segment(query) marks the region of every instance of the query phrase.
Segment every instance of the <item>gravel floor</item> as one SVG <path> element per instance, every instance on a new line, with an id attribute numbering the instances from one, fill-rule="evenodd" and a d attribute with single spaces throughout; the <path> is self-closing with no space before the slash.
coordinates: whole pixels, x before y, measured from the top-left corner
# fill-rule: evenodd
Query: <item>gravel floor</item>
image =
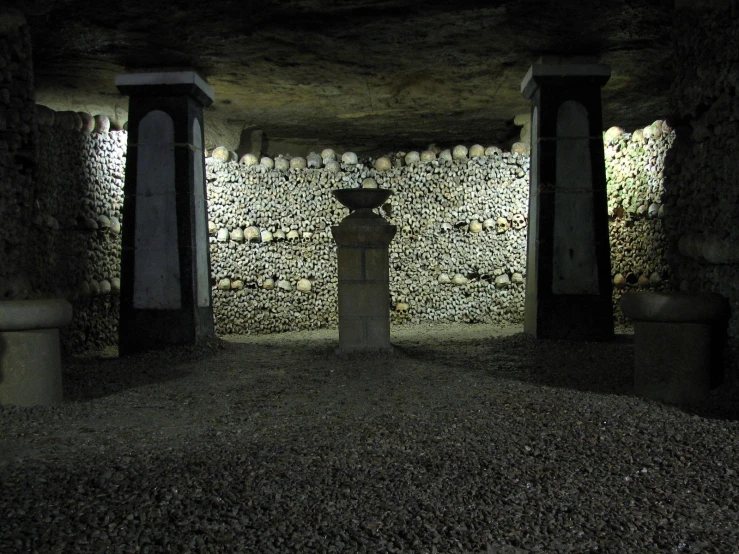
<path id="1" fill-rule="evenodd" d="M 513 329 L 474 324 L 404 327 L 393 332 L 394 356 L 339 358 L 332 353 L 337 343 L 336 330 L 227 338 L 193 348 L 130 357 L 69 360 L 65 372 L 65 405 L 53 408 L 0 408 L 0 552 L 397 552 L 420 553 L 473 552 L 518 554 L 530 552 L 597 552 L 618 553 L 739 552 L 739 402 L 736 388 L 722 387 L 703 404 L 681 410 L 631 396 L 632 342 L 627 334 L 601 344 L 536 341 Z"/>

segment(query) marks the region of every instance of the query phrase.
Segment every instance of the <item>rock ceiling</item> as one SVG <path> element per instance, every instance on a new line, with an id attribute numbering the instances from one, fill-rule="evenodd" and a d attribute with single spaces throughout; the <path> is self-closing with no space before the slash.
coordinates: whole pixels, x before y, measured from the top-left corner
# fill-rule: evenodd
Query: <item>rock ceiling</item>
<path id="1" fill-rule="evenodd" d="M 243 130 L 261 129 L 269 140 L 330 146 L 340 145 L 361 150 L 424 148 L 429 143 L 509 144 L 518 134 L 512 118 L 530 108 L 518 90 L 528 66 L 542 54 L 595 55 L 612 67 L 612 78 L 604 89 L 604 127 L 616 124 L 631 129 L 668 114 L 667 92 L 671 81 L 671 1 L 597 0 L 492 0 L 488 2 L 419 0 L 225 0 L 195 3 L 188 0 L 121 0 L 113 10 L 110 3 L 90 0 L 10 0 L 24 13 L 32 28 L 38 101 L 58 109 L 75 109 L 124 115 L 128 100 L 118 94 L 113 84 L 115 73 L 143 68 L 192 66 L 204 75 L 216 92 L 216 103 L 206 111 L 206 137 L 210 146 L 219 141 L 235 150 Z"/>

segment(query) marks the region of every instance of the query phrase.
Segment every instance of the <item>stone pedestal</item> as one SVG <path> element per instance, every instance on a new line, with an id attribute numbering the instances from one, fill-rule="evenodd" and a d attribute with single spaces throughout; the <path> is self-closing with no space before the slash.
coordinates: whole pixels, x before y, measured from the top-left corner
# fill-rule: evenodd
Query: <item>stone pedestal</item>
<path id="1" fill-rule="evenodd" d="M 524 330 L 538 338 L 589 340 L 610 338 L 613 334 L 612 299 L 605 171 L 602 133 L 601 88 L 611 74 L 607 66 L 582 60 L 545 58 L 531 66 L 521 85 L 522 94 L 532 102 L 530 191 L 527 273 Z"/>
<path id="2" fill-rule="evenodd" d="M 214 333 L 211 299 L 203 140 L 203 108 L 213 102 L 213 91 L 203 79 L 192 71 L 124 74 L 116 77 L 116 87 L 129 97 L 128 145 L 123 213 L 123 245 L 121 269 L 120 352 L 124 354 L 175 344 L 191 344 Z"/>
<path id="3" fill-rule="evenodd" d="M 63 399 L 59 327 L 69 324 L 72 317 L 72 305 L 64 300 L 39 300 L 0 301 L 0 405 L 15 405 L 25 407 L 61 403 Z"/>
<path id="4" fill-rule="evenodd" d="M 721 295 L 713 293 L 670 293 L 639 292 L 624 294 L 620 304 L 623 314 L 634 320 L 634 390 L 637 395 L 673 404 L 689 404 L 703 400 L 711 389 L 721 383 L 723 370 L 721 356 L 729 310 L 727 301 Z"/>
<path id="5" fill-rule="evenodd" d="M 391 351 L 390 337 L 389 245 L 397 230 L 369 208 L 357 209 L 336 226 L 332 227 L 332 234 L 338 246 L 339 353 Z M 385 197 L 389 196 L 389 191 L 377 189 L 355 189 L 357 193 L 369 196 L 375 193 L 388 193 Z M 347 205 L 338 194 L 338 199 Z M 355 192 L 343 190 L 334 192 Z"/>

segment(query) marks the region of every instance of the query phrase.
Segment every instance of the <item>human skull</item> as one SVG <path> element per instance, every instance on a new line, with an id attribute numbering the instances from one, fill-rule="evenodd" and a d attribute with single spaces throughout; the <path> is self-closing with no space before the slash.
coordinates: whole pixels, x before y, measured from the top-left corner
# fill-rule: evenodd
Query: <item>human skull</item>
<path id="1" fill-rule="evenodd" d="M 521 214 L 514 214 L 511 220 L 511 224 L 514 229 L 519 230 L 526 226 L 526 221 L 525 217 Z"/>
<path id="2" fill-rule="evenodd" d="M 463 160 L 467 159 L 468 150 L 466 146 L 462 145 L 458 145 L 454 147 L 452 154 L 455 160 Z"/>
<path id="3" fill-rule="evenodd" d="M 345 164 L 350 165 L 356 165 L 358 162 L 357 155 L 353 152 L 345 152 L 342 156 L 342 157 L 341 161 Z"/>
<path id="4" fill-rule="evenodd" d="M 420 156 L 418 152 L 416 151 L 411 151 L 406 154 L 404 159 L 407 166 L 408 165 L 409 166 L 418 163 L 420 160 Z"/>
<path id="5" fill-rule="evenodd" d="M 507 231 L 510 227 L 510 224 L 507 219 L 503 217 L 499 217 L 496 221 L 496 231 L 499 233 L 503 233 Z"/>
<path id="6" fill-rule="evenodd" d="M 378 184 L 374 178 L 368 177 L 369 178 L 365 178 L 362 182 L 362 188 L 378 188 Z"/>
<path id="7" fill-rule="evenodd" d="M 426 150 L 421 153 L 420 157 L 421 161 L 426 161 L 424 162 L 432 161 L 436 159 L 436 153 L 432 150 Z"/>
<path id="8" fill-rule="evenodd" d="M 484 230 L 489 230 L 495 228 L 496 224 L 495 220 L 491 218 L 484 220 L 482 225 Z"/>
<path id="9" fill-rule="evenodd" d="M 396 305 L 396 310 L 401 313 L 405 313 L 409 311 L 409 304 L 404 302 L 401 302 Z"/>
<path id="10" fill-rule="evenodd" d="M 382 156 L 375 161 L 374 165 L 376 170 L 385 171 L 392 169 L 392 163 L 389 157 L 385 156 Z"/>
<path id="11" fill-rule="evenodd" d="M 337 155 L 335 151 L 333 149 L 327 148 L 323 150 L 322 149 L 321 156 L 324 163 L 325 165 L 326 161 L 331 160 L 335 161 L 337 159 Z"/>
<path id="12" fill-rule="evenodd" d="M 469 150 L 469 156 L 472 157 L 479 157 L 485 155 L 485 150 L 483 146 L 478 144 L 474 144 L 476 145 L 471 146 Z"/>
<path id="13" fill-rule="evenodd" d="M 270 169 L 274 168 L 275 166 L 274 160 L 272 158 L 265 156 L 266 157 L 262 157 L 259 164 Z"/>
<path id="14" fill-rule="evenodd" d="M 287 171 L 290 167 L 290 161 L 284 157 L 280 156 L 274 160 L 274 168 L 280 171 Z"/>
<path id="15" fill-rule="evenodd" d="M 306 158 L 307 166 L 310 168 L 321 168 L 323 164 L 323 160 L 321 156 L 314 152 L 310 152 Z"/>
<path id="16" fill-rule="evenodd" d="M 304 169 L 307 167 L 307 163 L 305 158 L 301 157 L 298 156 L 291 159 L 289 164 L 291 169 Z"/>
<path id="17" fill-rule="evenodd" d="M 251 153 L 248 153 L 243 156 L 242 156 L 240 160 L 240 164 L 249 167 L 256 165 L 258 163 L 258 159 L 255 155 Z"/>

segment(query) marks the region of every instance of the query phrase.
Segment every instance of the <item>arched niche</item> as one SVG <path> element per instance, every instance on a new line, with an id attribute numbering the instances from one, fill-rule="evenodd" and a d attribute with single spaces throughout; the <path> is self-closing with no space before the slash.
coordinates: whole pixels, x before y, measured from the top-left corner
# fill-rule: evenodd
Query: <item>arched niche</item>
<path id="1" fill-rule="evenodd" d="M 556 176 L 554 212 L 552 292 L 556 294 L 594 294 L 599 294 L 594 220 L 593 181 L 591 155 L 590 120 L 587 108 L 577 101 L 566 101 L 560 105 L 557 115 Z"/>
<path id="2" fill-rule="evenodd" d="M 175 187 L 174 122 L 168 114 L 160 110 L 150 111 L 140 122 L 138 129 L 136 204 L 134 254 L 134 283 L 133 306 L 138 309 L 180 309 L 182 305 L 177 226 L 176 195 Z"/>
<path id="3" fill-rule="evenodd" d="M 208 252 L 209 245 L 207 238 L 207 211 L 205 185 L 203 142 L 202 128 L 199 119 L 195 118 L 192 125 L 192 142 L 194 149 L 194 181 L 193 186 L 195 230 L 196 260 L 196 284 L 197 306 L 206 307 L 210 306 L 210 292 Z"/>

